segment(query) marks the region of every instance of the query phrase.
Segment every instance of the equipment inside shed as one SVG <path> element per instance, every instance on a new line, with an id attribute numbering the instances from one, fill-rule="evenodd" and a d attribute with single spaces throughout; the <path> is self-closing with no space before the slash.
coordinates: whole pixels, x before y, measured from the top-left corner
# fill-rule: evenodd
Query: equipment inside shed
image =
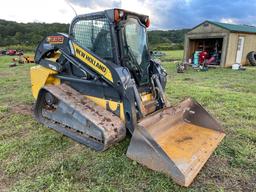
<path id="1" fill-rule="evenodd" d="M 221 62 L 222 50 L 223 42 L 223 38 L 209 38 L 205 39 L 190 39 L 189 46 L 189 58 L 191 58 L 191 62 L 195 68 L 201 65 L 208 66 L 219 66 Z"/>

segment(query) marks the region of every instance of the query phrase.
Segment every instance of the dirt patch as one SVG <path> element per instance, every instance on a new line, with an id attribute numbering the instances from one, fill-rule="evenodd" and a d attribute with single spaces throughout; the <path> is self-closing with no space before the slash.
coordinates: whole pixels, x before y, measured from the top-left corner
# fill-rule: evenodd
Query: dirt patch
<path id="1" fill-rule="evenodd" d="M 231 167 L 228 159 L 224 157 L 216 156 L 212 156 L 207 162 L 203 168 L 204 169 L 200 172 L 193 185 L 197 188 L 202 188 L 202 184 L 203 182 L 206 187 L 209 186 L 213 186 L 211 185 L 217 186 L 222 189 L 229 192 L 238 192 L 243 191 L 254 192 L 256 184 L 255 183 L 255 177 L 249 177 L 243 174 L 243 170 L 235 169 Z"/>
<path id="2" fill-rule="evenodd" d="M 182 80 L 184 81 L 189 81 L 194 82 L 195 80 L 193 78 L 187 77 Z"/>
<path id="3" fill-rule="evenodd" d="M 11 75 L 10 73 L 6 72 L 0 72 L 0 77 L 7 77 Z"/>
<path id="4" fill-rule="evenodd" d="M 8 178 L 7 180 L 7 178 L 4 174 L 3 171 L 0 170 L 0 190 L 1 192 L 5 192 L 9 191 L 10 186 L 10 182 Z"/>
<path id="5" fill-rule="evenodd" d="M 251 192 L 255 192 L 256 190 L 256 177 L 254 176 L 252 176 L 248 179 L 237 179 L 237 183 L 239 184 L 241 191 Z"/>
<path id="6" fill-rule="evenodd" d="M 5 139 L 12 138 L 10 139 L 17 138 L 23 138 L 29 135 L 29 130 L 27 129 L 20 129 L 22 130 L 15 131 L 8 133 L 2 133 L 1 137 L 3 138 L 1 139 Z"/>
<path id="7" fill-rule="evenodd" d="M 220 184 L 224 182 L 225 182 L 226 178 L 227 180 L 226 176 L 228 176 L 228 170 L 226 173 L 225 171 L 229 166 L 229 164 L 228 159 L 227 159 L 223 157 L 213 156 L 209 159 L 207 168 L 209 171 L 209 178 L 213 179 L 215 182 L 216 183 Z"/>
<path id="8" fill-rule="evenodd" d="M 31 115 L 32 113 L 32 105 L 27 105 L 22 104 L 18 105 L 11 107 L 11 112 L 13 113 L 27 115 Z"/>

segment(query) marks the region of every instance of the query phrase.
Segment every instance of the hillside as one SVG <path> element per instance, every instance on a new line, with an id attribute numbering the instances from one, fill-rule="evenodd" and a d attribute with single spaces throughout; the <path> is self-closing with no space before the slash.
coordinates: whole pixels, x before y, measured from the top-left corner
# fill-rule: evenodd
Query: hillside
<path id="1" fill-rule="evenodd" d="M 183 49 L 184 37 L 185 33 L 188 32 L 188 29 L 183 29 L 179 30 L 173 30 L 163 31 L 161 30 L 149 31 L 148 36 L 150 48 L 156 50 L 172 50 Z"/>
<path id="2" fill-rule="evenodd" d="M 62 32 L 67 33 L 69 25 L 68 24 L 52 23 L 54 24 L 38 23 L 19 23 L 11 21 L 0 20 L 0 47 L 6 47 L 14 45 L 31 46 L 35 47 L 42 38 L 48 34 L 56 32 Z M 160 31 L 162 30 L 149 31 L 148 35 L 149 39 L 149 44 L 151 49 L 166 50 L 179 49 L 183 49 L 184 34 L 189 30 L 183 29 L 181 30 L 176 30 Z"/>
<path id="3" fill-rule="evenodd" d="M 35 45 L 45 36 L 50 33 L 59 32 L 67 32 L 68 30 L 69 25 L 67 24 L 63 24 L 55 23 L 51 24 L 41 23 L 19 23 L 11 21 L 1 20 L 0 21 L 0 47 L 7 46 L 20 44 L 27 45 Z"/>

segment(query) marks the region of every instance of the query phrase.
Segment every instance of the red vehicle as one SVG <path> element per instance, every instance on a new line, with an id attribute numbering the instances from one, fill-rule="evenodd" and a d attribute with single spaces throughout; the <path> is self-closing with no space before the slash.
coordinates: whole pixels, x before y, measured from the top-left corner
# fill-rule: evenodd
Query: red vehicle
<path id="1" fill-rule="evenodd" d="M 10 55 L 11 56 L 16 55 L 16 50 L 11 49 L 7 51 L 6 54 L 6 55 Z"/>
<path id="2" fill-rule="evenodd" d="M 207 60 L 208 52 L 206 51 L 202 51 L 199 55 L 199 63 L 202 64 L 203 64 L 203 63 L 205 60 L 206 58 Z"/>

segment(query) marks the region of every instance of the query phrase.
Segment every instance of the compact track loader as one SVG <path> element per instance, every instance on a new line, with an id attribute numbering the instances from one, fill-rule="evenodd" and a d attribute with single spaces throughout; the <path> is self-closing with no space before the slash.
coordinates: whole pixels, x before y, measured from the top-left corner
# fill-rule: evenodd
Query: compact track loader
<path id="1" fill-rule="evenodd" d="M 103 151 L 124 138 L 129 131 L 132 136 L 127 153 L 128 157 L 154 170 L 163 172 L 172 177 L 174 181 L 183 186 L 189 186 L 206 161 L 225 135 L 222 130 L 220 125 L 200 104 L 189 98 L 176 107 L 170 107 L 164 92 L 167 78 L 167 74 L 160 64 L 150 59 L 147 41 L 146 29 L 149 25 L 149 17 L 120 9 L 113 9 L 105 11 L 82 15 L 75 17 L 70 26 L 69 34 L 57 33 L 45 37 L 38 46 L 35 55 L 35 61 L 38 65 L 31 68 L 32 93 L 36 100 L 34 112 L 36 119 L 44 125 L 57 131 L 78 142 L 98 151 Z"/>

